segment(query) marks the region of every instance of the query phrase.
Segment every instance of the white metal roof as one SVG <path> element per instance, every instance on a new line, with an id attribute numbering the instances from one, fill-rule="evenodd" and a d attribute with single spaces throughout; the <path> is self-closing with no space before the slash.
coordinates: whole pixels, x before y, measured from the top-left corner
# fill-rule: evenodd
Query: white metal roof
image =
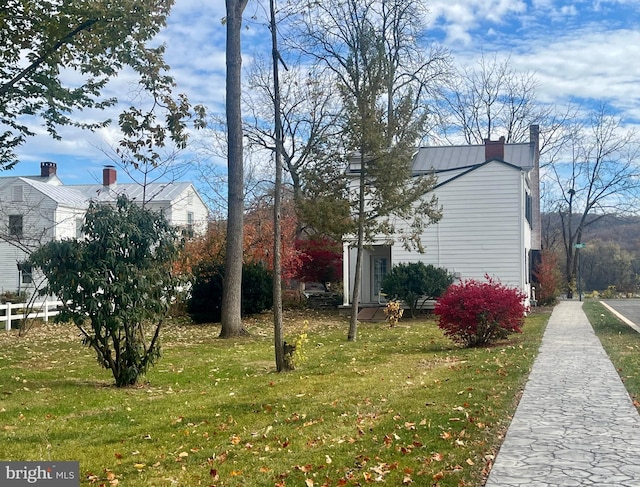
<path id="1" fill-rule="evenodd" d="M 110 186 L 105 186 L 101 184 L 83 185 L 71 185 L 66 187 L 72 188 L 80 192 L 88 199 L 95 201 L 113 201 L 120 195 L 125 195 L 129 199 L 133 201 L 142 201 L 143 199 L 147 202 L 169 202 L 173 201 L 180 195 L 187 190 L 191 183 L 185 182 L 173 182 L 169 183 L 151 183 L 146 186 L 146 190 L 142 185 L 131 183 L 122 184 L 118 183 Z"/>
<path id="2" fill-rule="evenodd" d="M 460 145 L 458 146 L 435 146 L 421 147 L 415 156 L 413 166 L 414 173 L 423 173 L 432 171 L 439 172 L 472 167 L 486 162 L 485 153 L 485 145 Z M 508 163 L 526 170 L 532 169 L 534 162 L 534 150 L 532 144 L 528 143 L 504 144 L 504 162 Z"/>
<path id="3" fill-rule="evenodd" d="M 85 208 L 89 205 L 87 199 L 83 194 L 72 187 L 66 186 L 62 186 L 51 184 L 34 179 L 25 177 L 19 177 L 18 179 L 30 186 L 59 204 L 60 205 L 73 208 Z"/>

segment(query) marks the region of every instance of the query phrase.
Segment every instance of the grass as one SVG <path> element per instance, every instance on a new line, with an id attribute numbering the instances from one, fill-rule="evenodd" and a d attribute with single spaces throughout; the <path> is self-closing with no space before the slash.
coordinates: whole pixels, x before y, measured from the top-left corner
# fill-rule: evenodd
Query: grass
<path id="1" fill-rule="evenodd" d="M 586 301 L 583 308 L 604 348 L 619 374 L 636 407 L 640 412 L 640 334 L 620 320 L 597 301 Z"/>
<path id="2" fill-rule="evenodd" d="M 294 310 L 285 313 L 285 329 L 290 341 L 305 331 L 309 337 L 303 351 L 308 360 L 291 373 L 275 374 L 270 314 L 246 322 L 252 336 L 235 340 L 217 340 L 219 327 L 173 323 L 163 333 L 163 357 L 137 387 L 116 389 L 108 372 L 100 368 L 90 350 L 82 346 L 75 330 L 67 325 L 46 325 L 32 330 L 23 338 L 12 332 L 0 332 L 0 460 L 79 460 L 83 485 L 160 486 L 355 486 L 368 484 L 397 485 L 481 486 L 505 432 L 538 349 L 549 313 L 529 316 L 524 332 L 494 346 L 467 350 L 454 346 L 430 319 L 404 320 L 391 330 L 385 323 L 361 323 L 357 343 L 346 342 L 347 323 L 336 315 Z"/>

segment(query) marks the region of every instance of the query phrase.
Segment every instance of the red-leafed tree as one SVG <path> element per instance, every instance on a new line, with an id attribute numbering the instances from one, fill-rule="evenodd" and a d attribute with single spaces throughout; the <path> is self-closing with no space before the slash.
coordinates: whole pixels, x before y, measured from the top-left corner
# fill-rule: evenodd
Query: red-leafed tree
<path id="1" fill-rule="evenodd" d="M 328 292 L 328 284 L 338 281 L 342 279 L 342 249 L 340 243 L 325 237 L 314 237 L 307 240 L 296 240 L 296 247 L 300 253 L 300 259 L 301 263 L 296 278 L 301 281 L 314 282 L 322 283 Z"/>
<path id="2" fill-rule="evenodd" d="M 259 201 L 252 210 L 245 215 L 244 236 L 244 262 L 261 262 L 268 270 L 273 270 L 273 242 L 274 236 L 273 205 L 267 201 Z M 295 248 L 295 240 L 297 225 L 297 220 L 292 201 L 284 201 L 281 213 L 281 256 L 282 276 L 286 281 L 296 277 L 300 263 L 299 251 Z"/>
<path id="3" fill-rule="evenodd" d="M 558 256 L 549 250 L 543 250 L 539 261 L 533 273 L 537 281 L 536 288 L 536 298 L 539 305 L 552 305 L 556 303 L 559 295 L 562 282 L 562 275 L 559 266 Z"/>
<path id="4" fill-rule="evenodd" d="M 273 222 L 271 205 L 265 202 L 257 204 L 255 208 L 246 214 L 244 218 L 243 232 L 244 244 L 243 263 L 261 263 L 269 270 L 273 270 Z M 205 236 L 186 242 L 181 258 L 177 265 L 178 270 L 185 272 L 191 272 L 193 268 L 203 262 L 211 262 L 220 263 L 224 262 L 226 235 L 226 229 L 224 223 L 210 223 L 209 228 Z M 283 211 L 282 226 L 282 248 L 281 255 L 284 279 L 290 279 L 297 278 L 301 264 L 300 253 L 295 244 L 295 236 L 297 221 L 292 205 L 285 202 Z"/>

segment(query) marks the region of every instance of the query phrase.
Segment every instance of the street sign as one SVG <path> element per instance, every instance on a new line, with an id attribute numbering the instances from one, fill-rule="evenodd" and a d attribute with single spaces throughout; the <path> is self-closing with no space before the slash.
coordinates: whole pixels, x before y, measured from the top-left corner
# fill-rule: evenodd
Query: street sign
<path id="1" fill-rule="evenodd" d="M 574 246 L 574 248 L 579 249 L 585 248 L 586 246 L 586 244 L 584 243 L 575 243 Z"/>

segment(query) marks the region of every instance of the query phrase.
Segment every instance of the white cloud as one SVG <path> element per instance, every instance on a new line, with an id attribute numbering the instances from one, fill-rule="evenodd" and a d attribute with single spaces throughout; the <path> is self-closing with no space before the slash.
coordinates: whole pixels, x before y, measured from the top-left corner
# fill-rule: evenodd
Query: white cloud
<path id="1" fill-rule="evenodd" d="M 627 107 L 640 106 L 640 63 L 635 54 L 635 46 L 640 45 L 640 32 L 633 30 L 624 30 L 605 32 L 591 28 L 557 37 L 549 43 L 539 42 L 531 52 L 513 56 L 512 58 L 519 68 L 533 70 L 541 81 L 540 94 L 548 100 L 564 100 L 575 97 L 607 101 L 620 108 Z"/>
<path id="2" fill-rule="evenodd" d="M 484 22 L 501 23 L 505 21 L 507 16 L 514 14 L 524 14 L 527 10 L 527 4 L 521 0 L 464 0 L 453 2 L 449 0 L 432 0 L 429 4 L 430 20 L 445 31 L 447 36 L 447 43 L 455 43 L 459 41 L 467 45 L 473 41 L 470 32 Z"/>

